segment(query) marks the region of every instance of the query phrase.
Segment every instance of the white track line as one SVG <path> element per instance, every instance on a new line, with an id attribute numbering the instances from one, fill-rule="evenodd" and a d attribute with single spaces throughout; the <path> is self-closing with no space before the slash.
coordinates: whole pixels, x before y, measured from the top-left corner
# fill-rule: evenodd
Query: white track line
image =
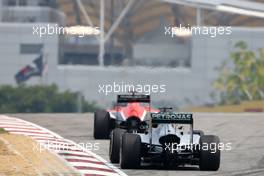
<path id="1" fill-rule="evenodd" d="M 61 151 L 58 153 L 64 153 L 76 155 L 82 155 L 89 156 L 93 156 L 89 154 L 83 150 L 84 151 Z"/>
<path id="2" fill-rule="evenodd" d="M 14 121 L 10 122 L 12 121 L 6 122 L 8 121 L 2 121 L 4 122 L 0 122 L 2 125 L 13 125 L 24 126 L 28 127 L 26 126 L 31 127 L 31 125 L 28 125 L 22 122 L 12 122 Z"/>
<path id="3" fill-rule="evenodd" d="M 68 142 L 69 143 L 67 140 L 55 137 L 56 136 L 50 137 L 39 137 L 35 136 L 37 137 L 32 137 L 33 139 L 41 141 L 43 140 L 44 141 L 50 141 L 48 140 L 53 141 L 56 142 L 54 141 L 61 142 Z"/>
<path id="4" fill-rule="evenodd" d="M 69 156 L 65 155 L 64 157 L 67 161 L 67 159 L 80 160 L 87 160 L 92 162 L 90 163 L 94 162 L 98 162 L 98 159 L 97 159 L 90 157 L 85 157 L 73 156 Z"/>
<path id="5" fill-rule="evenodd" d="M 43 132 L 42 132 L 38 129 L 37 128 L 31 129 L 17 128 L 10 127 L 6 127 L 4 128 L 8 131 L 16 131 L 31 132 L 38 132 L 39 134 L 39 132 L 47 134 L 49 133 Z"/>
<path id="6" fill-rule="evenodd" d="M 30 127 L 20 126 L 9 125 L 11 126 L 5 125 L 1 125 L 0 123 L 0 127 L 2 128 L 6 128 L 4 129 L 11 130 L 19 129 L 23 130 L 21 129 L 26 130 L 40 130 L 34 127 Z"/>
<path id="7" fill-rule="evenodd" d="M 32 136 L 45 137 L 52 137 L 52 135 L 46 134 L 36 134 L 28 132 L 15 132 L 11 131 L 8 133 L 15 134 L 19 134 L 28 136 Z"/>
<path id="8" fill-rule="evenodd" d="M 68 147 L 71 148 L 69 147 L 76 148 L 76 146 L 72 144 L 67 142 L 63 142 L 50 140 L 46 141 L 48 140 L 38 140 L 39 142 L 45 144 L 45 145 L 53 147 L 53 146 L 55 147 L 59 147 L 59 146 L 64 147 Z"/>
<path id="9" fill-rule="evenodd" d="M 85 174 L 90 175 L 95 175 L 110 176 L 121 176 L 119 174 L 115 173 L 111 173 L 102 171 L 88 170 L 81 170 L 80 172 L 85 175 Z"/>
<path id="10" fill-rule="evenodd" d="M 111 171 L 113 170 L 111 169 L 107 166 L 102 164 L 98 164 L 83 162 L 71 162 L 74 166 L 83 167 L 89 167 L 96 168 L 105 169 Z"/>

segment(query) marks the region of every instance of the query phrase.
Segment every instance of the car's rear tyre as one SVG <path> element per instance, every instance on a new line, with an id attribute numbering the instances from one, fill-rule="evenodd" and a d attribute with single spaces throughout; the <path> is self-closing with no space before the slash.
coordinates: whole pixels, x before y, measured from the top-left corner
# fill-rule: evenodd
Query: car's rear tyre
<path id="1" fill-rule="evenodd" d="M 200 148 L 201 146 L 200 153 L 200 157 L 199 166 L 200 170 L 207 171 L 216 171 L 219 169 L 220 163 L 220 151 L 218 147 L 218 145 L 220 142 L 220 141 L 219 137 L 212 135 L 205 135 L 200 137 Z"/>
<path id="2" fill-rule="evenodd" d="M 193 130 L 193 134 L 197 134 L 201 136 L 204 136 L 205 135 L 203 131 L 201 130 Z"/>
<path id="3" fill-rule="evenodd" d="M 97 139 L 109 139 L 111 130 L 113 127 L 113 121 L 110 117 L 110 116 L 109 112 L 102 110 L 98 110 L 100 111 L 96 111 L 94 115 L 94 138 Z"/>
<path id="4" fill-rule="evenodd" d="M 109 152 L 109 156 L 111 163 L 119 163 L 120 159 L 120 152 L 122 136 L 126 131 L 126 130 L 118 128 L 117 128 L 113 130 L 111 135 L 110 138 Z"/>
<path id="5" fill-rule="evenodd" d="M 121 158 L 120 165 L 122 169 L 136 169 L 140 167 L 141 161 L 141 139 L 139 135 L 126 133 L 122 135 L 121 154 Z"/>

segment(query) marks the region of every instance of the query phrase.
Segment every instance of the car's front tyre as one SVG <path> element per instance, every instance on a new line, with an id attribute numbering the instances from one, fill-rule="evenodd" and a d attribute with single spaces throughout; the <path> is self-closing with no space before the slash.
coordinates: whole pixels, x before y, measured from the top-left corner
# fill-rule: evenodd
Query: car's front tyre
<path id="1" fill-rule="evenodd" d="M 111 130 L 113 125 L 113 121 L 110 117 L 110 113 L 104 110 L 98 110 L 100 111 L 96 111 L 94 115 L 94 138 L 97 139 L 109 139 Z"/>

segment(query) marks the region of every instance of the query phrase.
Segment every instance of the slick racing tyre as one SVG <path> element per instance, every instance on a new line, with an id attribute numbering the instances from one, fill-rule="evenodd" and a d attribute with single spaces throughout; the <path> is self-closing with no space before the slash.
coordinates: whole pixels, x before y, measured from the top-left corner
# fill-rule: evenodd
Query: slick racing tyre
<path id="1" fill-rule="evenodd" d="M 97 139 L 109 139 L 111 130 L 113 129 L 114 122 L 113 119 L 110 118 L 110 114 L 106 111 L 102 110 L 98 110 L 100 111 L 95 112 L 94 117 L 94 138 Z"/>
<path id="2" fill-rule="evenodd" d="M 120 164 L 122 169 L 136 169 L 140 167 L 141 161 L 141 139 L 139 135 L 135 134 L 126 133 L 122 135 L 121 159 Z"/>
<path id="3" fill-rule="evenodd" d="M 110 141 L 109 152 L 109 156 L 111 163 L 119 163 L 120 157 L 120 151 L 122 136 L 126 131 L 126 130 L 118 128 L 117 128 L 113 130 L 111 134 Z"/>
<path id="4" fill-rule="evenodd" d="M 200 157 L 199 166 L 200 170 L 207 171 L 216 171 L 219 169 L 220 163 L 220 151 L 218 147 L 219 141 L 220 143 L 219 137 L 212 135 L 205 135 L 200 137 L 200 148 L 201 146 L 200 153 Z"/>

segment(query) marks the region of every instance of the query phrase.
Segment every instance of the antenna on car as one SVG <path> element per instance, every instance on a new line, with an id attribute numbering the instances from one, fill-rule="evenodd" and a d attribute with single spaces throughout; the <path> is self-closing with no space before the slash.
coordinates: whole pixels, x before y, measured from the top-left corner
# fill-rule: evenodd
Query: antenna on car
<path id="1" fill-rule="evenodd" d="M 129 91 L 129 94 L 130 92 L 133 96 L 139 92 L 135 91 Z"/>

